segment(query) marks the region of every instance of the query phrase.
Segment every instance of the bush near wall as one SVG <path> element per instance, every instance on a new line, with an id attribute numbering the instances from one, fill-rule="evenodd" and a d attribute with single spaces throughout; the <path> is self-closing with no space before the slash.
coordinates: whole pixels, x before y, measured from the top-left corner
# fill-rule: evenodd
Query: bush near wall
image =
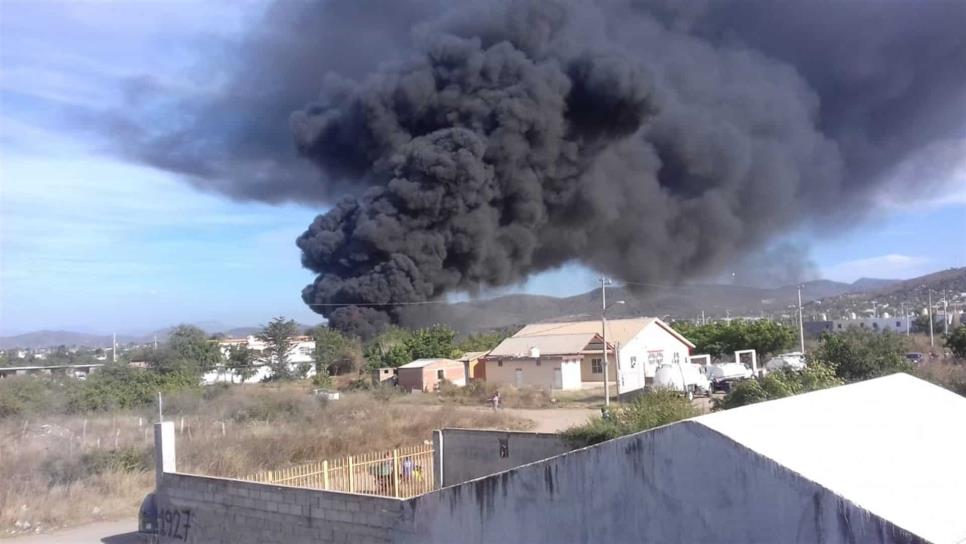
<path id="1" fill-rule="evenodd" d="M 612 410 L 608 417 L 595 418 L 583 425 L 570 428 L 563 433 L 563 437 L 574 447 L 584 447 L 625 435 L 643 431 L 699 415 L 699 412 L 687 398 L 676 392 L 667 390 L 657 390 L 641 396 L 629 404 Z"/>

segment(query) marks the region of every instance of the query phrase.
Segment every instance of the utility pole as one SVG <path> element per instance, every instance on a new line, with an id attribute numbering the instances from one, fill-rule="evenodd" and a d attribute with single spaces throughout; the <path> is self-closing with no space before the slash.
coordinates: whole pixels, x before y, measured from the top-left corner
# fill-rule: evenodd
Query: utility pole
<path id="1" fill-rule="evenodd" d="M 948 322 L 949 324 L 948 315 L 948 309 L 946 291 L 944 287 L 943 292 L 943 309 L 944 331 L 944 335 L 948 337 Z"/>
<path id="2" fill-rule="evenodd" d="M 701 312 L 701 324 L 704 325 L 706 324 L 705 313 L 705 312 L 703 309 Z"/>
<path id="3" fill-rule="evenodd" d="M 873 318 L 878 318 L 877 307 L 877 301 L 875 300 L 872 301 L 873 309 Z"/>
<path id="4" fill-rule="evenodd" d="M 932 307 L 931 288 L 928 291 L 928 302 L 927 313 L 929 324 L 930 346 L 931 350 L 934 346 L 934 337 L 933 324 Z"/>
<path id="5" fill-rule="evenodd" d="M 112 333 L 112 362 L 116 362 L 117 343 L 116 340 L 116 333 Z"/>
<path id="6" fill-rule="evenodd" d="M 798 308 L 799 312 L 800 346 L 800 350 L 803 355 L 805 354 L 804 334 L 803 319 L 802 294 L 801 293 L 802 286 L 801 283 L 798 287 Z"/>
<path id="7" fill-rule="evenodd" d="M 606 286 L 611 282 L 606 278 L 601 276 L 602 308 L 601 316 L 602 330 L 602 350 L 604 377 L 605 395 L 605 408 L 609 408 L 610 403 L 609 388 L 609 368 L 607 353 L 606 330 Z"/>
<path id="8" fill-rule="evenodd" d="M 155 333 L 154 338 L 154 350 L 156 350 L 158 349 L 157 336 Z"/>
<path id="9" fill-rule="evenodd" d="M 904 308 L 904 303 L 900 303 L 900 307 L 903 317 L 905 320 L 906 335 L 908 336 L 910 335 L 910 331 L 909 316 L 906 312 Z"/>

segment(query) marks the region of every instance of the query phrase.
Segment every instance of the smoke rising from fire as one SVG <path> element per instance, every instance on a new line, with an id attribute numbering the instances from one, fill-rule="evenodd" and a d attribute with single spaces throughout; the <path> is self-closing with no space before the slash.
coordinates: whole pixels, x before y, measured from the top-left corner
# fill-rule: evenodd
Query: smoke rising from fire
<path id="1" fill-rule="evenodd" d="M 356 2 L 278 3 L 245 48 L 249 55 L 230 96 L 236 111 L 253 115 L 225 137 L 216 134 L 229 99 L 194 106 L 198 124 L 150 138 L 132 138 L 128 153 L 153 164 L 192 175 L 195 184 L 241 198 L 335 203 L 298 238 L 303 265 L 318 275 L 302 296 L 316 310 L 338 321 L 348 315 L 374 322 L 398 317 L 392 306 L 347 310 L 340 305 L 422 302 L 450 293 L 506 285 L 569 262 L 580 262 L 616 278 L 643 282 L 677 280 L 715 273 L 801 225 L 824 228 L 858 220 L 895 165 L 913 155 L 928 157 L 930 148 L 964 138 L 966 111 L 966 3 L 947 1 L 913 3 L 589 2 L 507 0 L 469 3 L 391 2 L 385 10 L 361 9 Z M 283 150 L 292 141 L 281 132 L 291 130 L 298 155 L 316 167 L 314 172 Z"/>

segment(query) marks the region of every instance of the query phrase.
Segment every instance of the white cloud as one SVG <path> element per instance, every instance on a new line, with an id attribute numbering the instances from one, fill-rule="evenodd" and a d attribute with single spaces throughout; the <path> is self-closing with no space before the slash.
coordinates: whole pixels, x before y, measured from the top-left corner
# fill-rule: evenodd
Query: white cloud
<path id="1" fill-rule="evenodd" d="M 894 279 L 903 279 L 928 273 L 931 260 L 925 257 L 899 254 L 888 254 L 878 256 L 847 261 L 830 266 L 823 270 L 825 277 L 833 280 L 850 282 L 862 277 Z"/>

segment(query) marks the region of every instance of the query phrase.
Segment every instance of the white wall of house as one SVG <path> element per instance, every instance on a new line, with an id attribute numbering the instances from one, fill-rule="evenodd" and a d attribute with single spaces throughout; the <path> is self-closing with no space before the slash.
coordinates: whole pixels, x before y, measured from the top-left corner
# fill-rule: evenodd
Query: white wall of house
<path id="1" fill-rule="evenodd" d="M 663 362 L 673 362 L 677 360 L 681 362 L 686 362 L 690 351 L 689 346 L 659 325 L 654 325 L 646 328 L 626 346 L 622 348 L 621 358 L 634 356 L 643 362 L 644 377 L 653 379 L 657 367 Z"/>
<path id="2" fill-rule="evenodd" d="M 206 385 L 218 383 L 259 383 L 269 378 L 272 372 L 268 364 L 259 364 L 254 374 L 244 381 L 233 371 L 222 366 L 204 374 L 201 381 Z M 289 367 L 294 370 L 301 365 L 314 362 L 315 341 L 299 339 L 288 352 L 287 358 Z M 221 342 L 219 346 L 223 354 L 227 358 L 233 345 L 241 345 L 256 352 L 256 359 L 267 348 L 266 344 L 252 335 L 241 341 L 236 339 Z M 317 374 L 313 363 L 304 377 L 310 378 Z"/>
<path id="3" fill-rule="evenodd" d="M 493 383 L 527 387 L 536 387 L 569 390 L 578 390 L 581 386 L 581 366 L 577 356 L 563 358 L 559 357 L 540 357 L 538 366 L 537 359 L 529 358 L 505 358 L 501 361 L 497 359 L 486 359 L 486 379 L 487 383 Z"/>

